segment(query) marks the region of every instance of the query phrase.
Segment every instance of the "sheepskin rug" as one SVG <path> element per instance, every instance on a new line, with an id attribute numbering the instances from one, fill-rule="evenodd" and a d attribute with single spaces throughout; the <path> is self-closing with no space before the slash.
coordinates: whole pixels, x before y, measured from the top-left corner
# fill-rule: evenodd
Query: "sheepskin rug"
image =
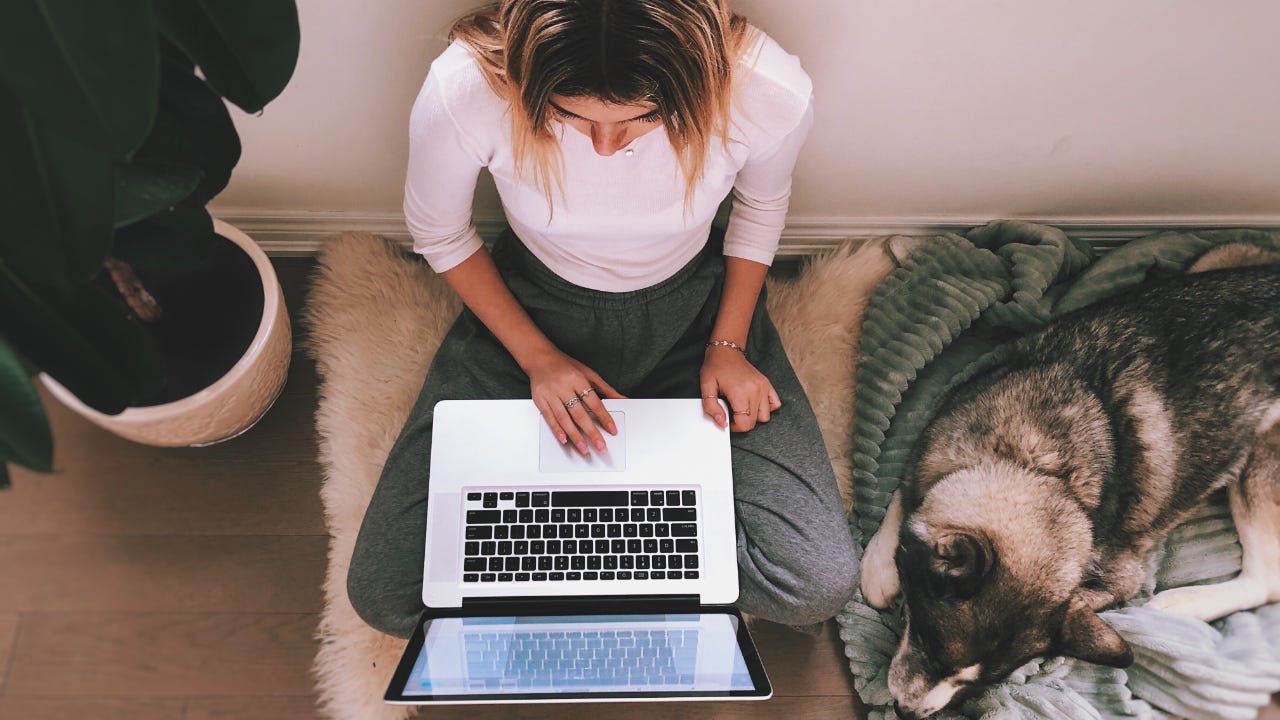
<path id="1" fill-rule="evenodd" d="M 323 715 L 334 720 L 401 720 L 415 714 L 413 708 L 382 704 L 381 698 L 406 642 L 380 633 L 362 623 L 349 603 L 345 588 L 349 562 L 361 521 L 385 460 L 417 396 L 434 353 L 461 306 L 455 294 L 420 259 L 405 254 L 392 242 L 369 234 L 349 233 L 331 239 L 322 252 L 304 313 L 310 336 L 304 341 L 316 362 L 320 381 L 317 420 L 320 460 L 325 473 L 322 495 L 330 541 L 325 589 L 326 601 L 318 631 L 322 643 L 313 666 Z M 769 309 L 798 375 L 816 411 L 848 512 L 852 502 L 851 424 L 859 322 L 870 292 L 894 267 L 881 242 L 851 242 L 811 261 L 793 278 L 769 280 Z"/>

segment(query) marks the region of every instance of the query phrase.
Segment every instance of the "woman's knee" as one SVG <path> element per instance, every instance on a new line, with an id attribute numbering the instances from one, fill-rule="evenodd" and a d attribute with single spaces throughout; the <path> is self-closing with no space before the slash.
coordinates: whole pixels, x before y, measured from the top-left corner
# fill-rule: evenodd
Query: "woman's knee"
<path id="1" fill-rule="evenodd" d="M 813 546 L 802 552 L 793 552 L 797 547 L 784 543 L 768 548 L 749 549 L 740 569 L 741 584 L 739 605 L 746 611 L 772 621 L 790 625 L 808 625 L 830 619 L 854 596 L 859 580 L 859 564 L 850 535 L 847 542 L 840 536 L 831 542 Z"/>
<path id="2" fill-rule="evenodd" d="M 411 582 L 406 583 L 404 578 L 389 578 L 377 558 L 361 552 L 358 544 L 348 569 L 346 587 L 348 599 L 359 617 L 374 629 L 390 635 L 407 638 L 413 633 L 423 606 L 421 600 L 421 585 L 414 589 Z"/>

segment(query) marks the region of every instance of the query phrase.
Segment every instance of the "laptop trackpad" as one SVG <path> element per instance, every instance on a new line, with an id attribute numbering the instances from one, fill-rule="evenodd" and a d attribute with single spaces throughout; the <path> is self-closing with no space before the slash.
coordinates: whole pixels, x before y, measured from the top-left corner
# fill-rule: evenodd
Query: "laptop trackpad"
<path id="1" fill-rule="evenodd" d="M 611 435 L 602 428 L 598 428 L 608 450 L 601 454 L 588 440 L 589 456 L 583 457 L 571 443 L 560 444 L 544 420 L 539 420 L 539 471 L 544 472 L 618 472 L 626 469 L 626 430 L 625 413 L 618 411 L 610 412 L 618 431 L 618 435 Z"/>

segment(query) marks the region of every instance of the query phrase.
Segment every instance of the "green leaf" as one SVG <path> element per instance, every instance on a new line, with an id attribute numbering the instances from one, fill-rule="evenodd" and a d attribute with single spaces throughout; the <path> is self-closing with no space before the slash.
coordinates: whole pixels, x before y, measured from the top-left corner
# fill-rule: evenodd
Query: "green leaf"
<path id="1" fill-rule="evenodd" d="M 133 266 L 135 270 L 176 270 L 197 266 L 211 255 L 217 242 L 210 216 L 204 208 L 178 207 L 117 231 L 113 255 Z"/>
<path id="2" fill-rule="evenodd" d="M 241 153 L 241 144 L 226 104 L 217 93 L 174 57 L 166 56 L 161 67 L 160 105 L 153 130 L 134 158 L 175 163 L 198 167 L 204 173 L 200 184 L 183 203 L 187 205 L 204 205 L 225 188 Z"/>
<path id="3" fill-rule="evenodd" d="M 195 191 L 203 176 L 203 172 L 198 168 L 180 163 L 157 160 L 135 160 L 134 162 L 118 164 L 115 169 L 115 227 L 120 228 L 171 208 Z"/>
<path id="4" fill-rule="evenodd" d="M 202 70 L 204 76 L 218 92 L 247 112 L 258 112 L 284 89 L 292 75 L 297 61 L 300 40 L 297 11 L 294 0 L 155 0 L 156 20 L 163 34 L 186 53 Z"/>
<path id="5" fill-rule="evenodd" d="M 30 378 L 24 370 L 16 354 L 4 338 L 0 336 L 0 465 L 5 458 L 39 472 L 50 472 L 52 468 L 52 438 L 48 420 L 42 404 Z"/>
<path id="6" fill-rule="evenodd" d="M 111 156 L 53 132 L 20 108 L 13 97 L 0 85 L 0 158 L 0 209 L 7 223 L 0 235 L 0 256 L 26 281 L 67 292 L 71 284 L 87 281 L 98 273 L 110 248 L 114 197 Z"/>
<path id="7" fill-rule="evenodd" d="M 82 401 L 107 415 L 120 412 L 137 399 L 157 390 L 164 383 L 164 372 L 160 357 L 151 338 L 123 304 L 105 291 L 93 285 L 79 286 L 68 299 L 47 295 L 25 283 L 0 261 L 0 330 L 18 351 L 73 392 Z"/>
<path id="8" fill-rule="evenodd" d="M 158 75 L 155 21 L 148 0 L 114 0 L 110 2 L 77 2 L 66 0 L 5 0 L 0 5 L 0 78 L 12 88 L 26 108 L 67 136 L 93 148 L 122 159 L 142 142 L 150 128 L 155 111 Z"/>

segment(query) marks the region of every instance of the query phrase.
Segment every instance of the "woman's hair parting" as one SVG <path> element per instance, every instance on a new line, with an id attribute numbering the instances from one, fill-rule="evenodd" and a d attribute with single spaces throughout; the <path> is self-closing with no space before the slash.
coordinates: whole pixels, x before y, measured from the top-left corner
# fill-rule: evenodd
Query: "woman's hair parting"
<path id="1" fill-rule="evenodd" d="M 728 143 L 734 67 L 752 43 L 754 33 L 744 18 L 729 11 L 727 0 L 503 0 L 464 17 L 455 24 L 450 37 L 463 40 L 477 58 L 489 84 L 511 106 L 511 128 L 517 171 L 523 174 L 531 166 L 550 203 L 553 186 L 562 189 L 563 161 L 552 125 L 551 96 L 589 97 L 616 104 L 652 103 L 661 117 L 685 179 L 687 206 L 714 137 Z"/>

